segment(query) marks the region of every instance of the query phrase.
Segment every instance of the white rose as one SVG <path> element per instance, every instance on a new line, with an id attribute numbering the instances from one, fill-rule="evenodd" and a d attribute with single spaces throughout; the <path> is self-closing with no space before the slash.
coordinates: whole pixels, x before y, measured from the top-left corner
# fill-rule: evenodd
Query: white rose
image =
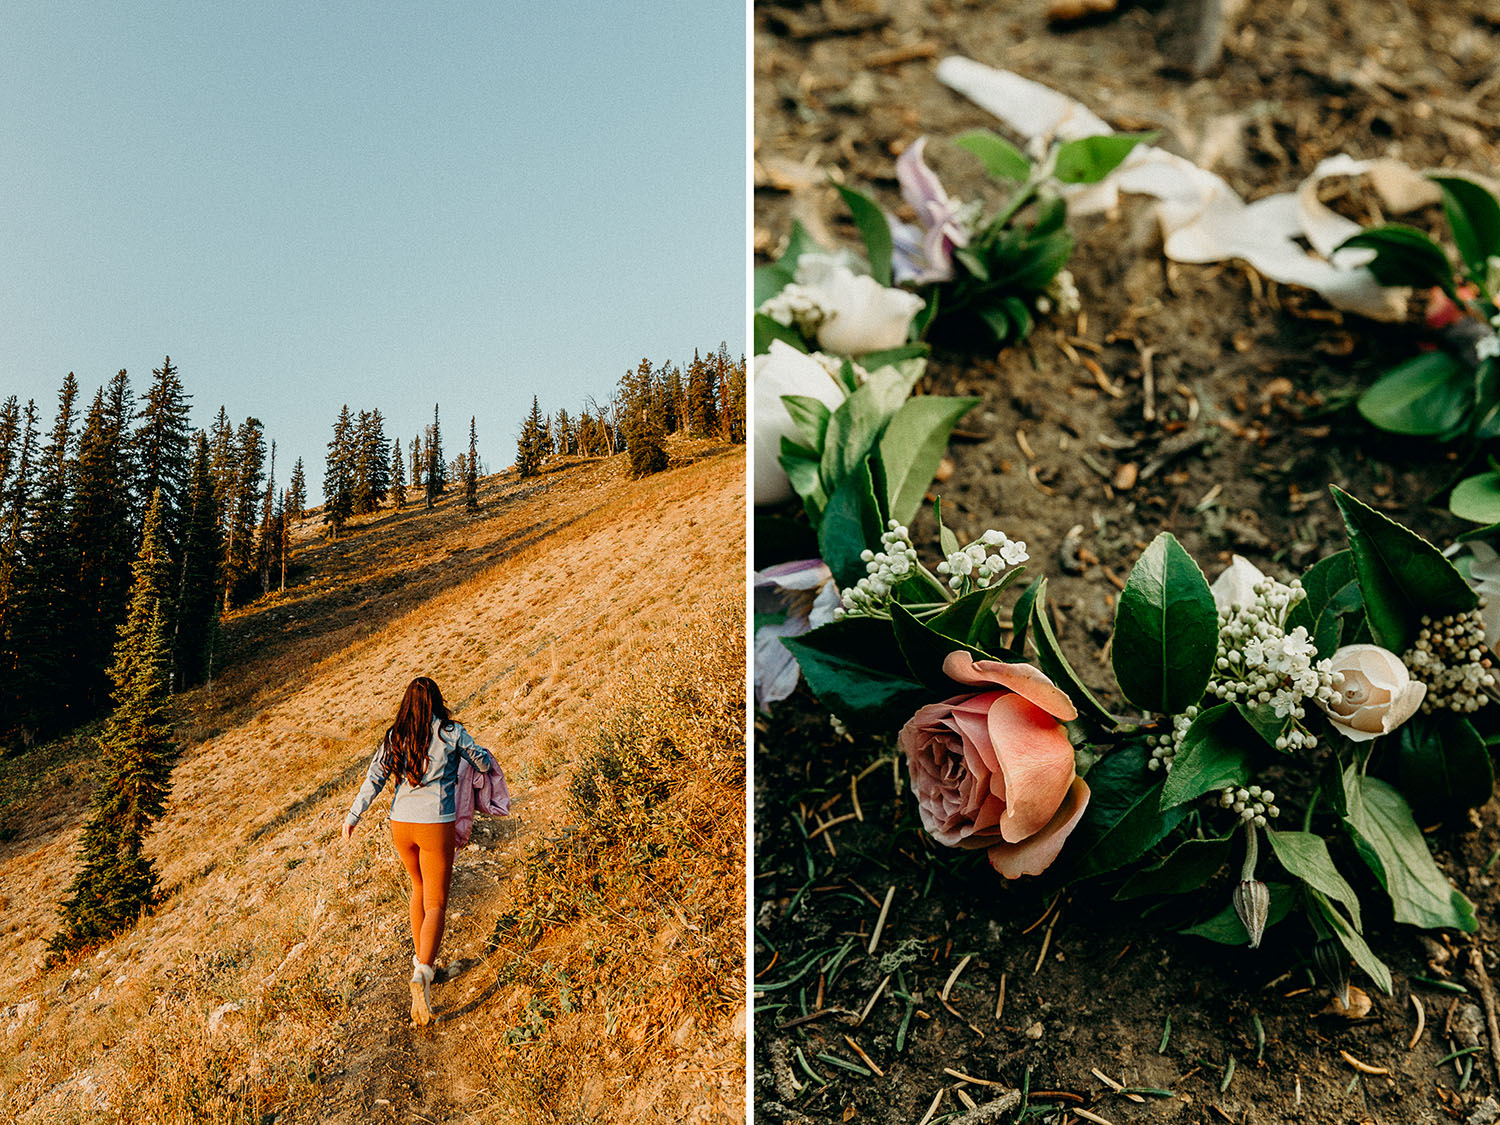
<path id="1" fill-rule="evenodd" d="M 833 410 L 843 402 L 846 393 L 819 361 L 780 340 L 772 340 L 769 353 L 755 356 L 753 405 L 754 455 L 754 503 L 759 506 L 785 502 L 795 495 L 779 460 L 782 436 L 801 440 L 781 396 L 797 395 L 815 398 Z"/>
<path id="2" fill-rule="evenodd" d="M 1418 711 L 1426 693 L 1426 685 L 1412 679 L 1408 670 L 1397 655 L 1377 645 L 1357 644 L 1341 647 L 1330 659 L 1331 671 L 1344 676 L 1339 696 L 1323 708 L 1336 728 L 1353 741 L 1362 742 L 1393 731 Z"/>
<path id="3" fill-rule="evenodd" d="M 1237 554 L 1232 557 L 1231 565 L 1221 573 L 1210 588 L 1217 608 L 1221 611 L 1231 611 L 1236 605 L 1249 607 L 1257 600 L 1254 591 L 1255 584 L 1265 581 L 1266 576 L 1247 560 Z"/>
<path id="4" fill-rule="evenodd" d="M 897 288 L 887 288 L 868 275 L 857 275 L 846 266 L 816 255 L 817 261 L 804 263 L 811 255 L 806 255 L 799 263 L 797 282 L 814 297 L 825 316 L 816 332 L 819 349 L 835 354 L 853 356 L 900 347 L 906 343 L 912 320 L 925 302 L 915 295 Z"/>

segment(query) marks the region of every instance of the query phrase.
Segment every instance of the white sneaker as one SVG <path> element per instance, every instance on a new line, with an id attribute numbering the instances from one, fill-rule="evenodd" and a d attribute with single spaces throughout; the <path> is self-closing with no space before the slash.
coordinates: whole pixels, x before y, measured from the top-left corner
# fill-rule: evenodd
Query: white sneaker
<path id="1" fill-rule="evenodd" d="M 412 1001 L 411 1016 L 414 1023 L 419 1026 L 425 1026 L 432 1021 L 429 990 L 434 976 L 433 966 L 420 963 L 414 959 L 414 971 L 410 986 Z"/>

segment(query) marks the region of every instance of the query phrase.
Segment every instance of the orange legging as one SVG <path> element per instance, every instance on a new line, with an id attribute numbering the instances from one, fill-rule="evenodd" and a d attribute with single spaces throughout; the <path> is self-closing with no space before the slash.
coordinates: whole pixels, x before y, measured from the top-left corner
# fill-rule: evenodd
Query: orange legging
<path id="1" fill-rule="evenodd" d="M 410 911 L 412 931 L 417 958 L 422 964 L 433 965 L 444 933 L 446 905 L 455 851 L 455 827 L 453 823 L 413 823 L 390 820 L 395 849 L 412 880 Z"/>

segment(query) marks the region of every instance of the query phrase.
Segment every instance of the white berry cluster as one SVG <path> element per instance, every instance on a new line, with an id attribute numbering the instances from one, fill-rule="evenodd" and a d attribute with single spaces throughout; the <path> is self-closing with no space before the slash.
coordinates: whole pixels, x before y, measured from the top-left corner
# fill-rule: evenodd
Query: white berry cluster
<path id="1" fill-rule="evenodd" d="M 1309 698 L 1323 705 L 1337 700 L 1343 674 L 1332 671 L 1329 660 L 1316 660 L 1316 648 L 1301 625 L 1288 632 L 1284 626 L 1290 609 L 1307 596 L 1298 578 L 1289 585 L 1267 578 L 1252 586 L 1253 601 L 1219 610 L 1219 644 L 1214 670 L 1205 693 L 1223 701 L 1251 705 L 1270 705 L 1278 718 L 1292 721 L 1276 741 L 1277 750 L 1290 751 L 1315 748 L 1318 740 L 1303 725 Z M 1172 733 L 1152 737 L 1148 743 L 1153 746 L 1150 768 L 1169 771 L 1197 708 L 1190 708 L 1174 718 Z"/>
<path id="2" fill-rule="evenodd" d="M 1221 808 L 1233 810 L 1243 821 L 1252 823 L 1257 827 L 1265 827 L 1268 821 L 1280 816 L 1280 808 L 1274 804 L 1275 793 L 1268 789 L 1264 789 L 1257 784 L 1246 787 L 1227 786 L 1220 791 L 1218 803 Z"/>
<path id="3" fill-rule="evenodd" d="M 908 529 L 892 519 L 881 538 L 882 550 L 878 552 L 867 549 L 861 552 L 861 559 L 865 564 L 867 573 L 855 586 L 841 590 L 841 606 L 833 612 L 836 620 L 848 616 L 873 616 L 886 609 L 896 588 L 918 574 L 917 553 L 910 539 Z"/>
<path id="4" fill-rule="evenodd" d="M 1475 712 L 1490 699 L 1486 689 L 1496 685 L 1485 640 L 1485 630 L 1481 608 L 1436 619 L 1424 616 L 1414 646 L 1402 655 L 1402 660 L 1415 678 L 1426 684 L 1428 690 L 1422 704 L 1423 712 L 1444 709 L 1466 713 Z"/>
<path id="5" fill-rule="evenodd" d="M 810 340 L 815 337 L 818 329 L 827 317 L 827 311 L 818 300 L 815 291 L 794 282 L 786 285 L 781 291 L 761 304 L 756 311 L 787 327 L 793 327 Z"/>
<path id="6" fill-rule="evenodd" d="M 1170 772 L 1178 748 L 1192 722 L 1200 712 L 1200 708 L 1193 704 L 1172 718 L 1173 729 L 1170 734 L 1152 735 L 1147 736 L 1147 744 L 1151 749 L 1151 757 L 1147 764 L 1150 770 Z"/>
<path id="7" fill-rule="evenodd" d="M 1024 542 L 1012 540 L 1002 532 L 988 529 L 981 537 L 950 555 L 935 568 L 938 574 L 947 578 L 949 587 L 961 593 L 987 588 L 1009 567 L 1026 562 L 1029 556 Z"/>
<path id="8" fill-rule="evenodd" d="M 1332 671 L 1330 660 L 1316 660 L 1316 648 L 1302 625 L 1288 632 L 1284 626 L 1290 609 L 1307 596 L 1298 578 L 1286 585 L 1270 578 L 1254 585 L 1255 600 L 1249 605 L 1236 605 L 1219 613 L 1220 629 L 1219 648 L 1208 692 L 1227 702 L 1270 705 L 1278 718 L 1294 720 L 1284 735 L 1277 738 L 1276 749 L 1293 751 L 1317 746 L 1316 738 L 1301 726 L 1308 698 L 1325 705 L 1336 700 L 1343 675 Z"/>

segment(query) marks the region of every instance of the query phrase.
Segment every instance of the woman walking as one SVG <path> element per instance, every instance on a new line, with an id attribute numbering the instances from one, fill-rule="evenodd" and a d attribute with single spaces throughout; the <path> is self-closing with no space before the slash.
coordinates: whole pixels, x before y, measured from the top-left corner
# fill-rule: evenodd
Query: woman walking
<path id="1" fill-rule="evenodd" d="M 434 680 L 419 676 L 407 687 L 395 719 L 382 740 L 342 828 L 342 839 L 347 842 L 366 810 L 389 778 L 396 778 L 389 821 L 395 849 L 412 880 L 410 911 L 414 947 L 411 1014 L 415 1024 L 425 1025 L 431 1021 L 430 988 L 433 981 L 435 960 L 444 930 L 446 905 L 455 848 L 456 788 L 460 758 L 467 759 L 476 770 L 487 773 L 497 767 L 488 751 L 477 745 L 462 725 L 452 719 Z"/>

